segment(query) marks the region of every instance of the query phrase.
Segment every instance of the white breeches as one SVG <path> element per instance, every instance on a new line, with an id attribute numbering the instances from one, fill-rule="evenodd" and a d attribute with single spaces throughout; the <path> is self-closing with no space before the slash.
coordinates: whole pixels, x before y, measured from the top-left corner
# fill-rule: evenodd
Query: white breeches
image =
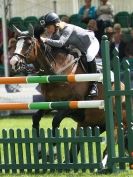
<path id="1" fill-rule="evenodd" d="M 96 56 L 99 50 L 99 43 L 97 39 L 98 38 L 93 37 L 89 40 L 91 40 L 91 43 L 87 51 L 86 58 L 87 56 L 87 62 L 91 62 Z"/>

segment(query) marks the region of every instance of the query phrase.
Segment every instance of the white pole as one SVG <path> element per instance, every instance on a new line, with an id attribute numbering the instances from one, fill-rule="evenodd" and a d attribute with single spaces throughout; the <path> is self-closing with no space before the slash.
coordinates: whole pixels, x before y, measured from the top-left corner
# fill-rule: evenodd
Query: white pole
<path id="1" fill-rule="evenodd" d="M 53 9 L 56 14 L 57 12 L 57 1 L 55 0 L 53 0 Z"/>
<path id="2" fill-rule="evenodd" d="M 5 6 L 5 0 L 2 0 L 2 23 L 3 37 L 3 44 L 4 58 L 4 70 L 6 78 L 8 76 L 9 76 L 8 62 L 8 58 L 7 51 L 8 53 L 7 48 L 7 32 L 6 21 Z"/>
<path id="3" fill-rule="evenodd" d="M 77 14 L 79 10 L 79 2 L 76 0 L 74 0 L 72 1 L 73 5 L 73 14 Z"/>
<path id="4" fill-rule="evenodd" d="M 95 108 L 104 109 L 104 100 L 93 100 L 89 101 L 78 101 L 78 108 Z"/>
<path id="5" fill-rule="evenodd" d="M 11 19 L 12 15 L 12 0 L 9 0 L 8 4 L 9 8 L 8 6 L 8 11 L 9 13 L 8 12 L 9 16 L 9 21 Z"/>

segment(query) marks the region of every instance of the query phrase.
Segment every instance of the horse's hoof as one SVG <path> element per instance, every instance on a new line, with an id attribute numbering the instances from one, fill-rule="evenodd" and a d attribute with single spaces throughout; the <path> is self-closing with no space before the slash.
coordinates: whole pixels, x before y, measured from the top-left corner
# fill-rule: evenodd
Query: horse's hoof
<path id="1" fill-rule="evenodd" d="M 64 164 L 69 163 L 73 163 L 73 160 L 71 158 L 68 163 L 67 161 L 66 163 L 66 160 L 63 161 Z"/>
<path id="2" fill-rule="evenodd" d="M 38 153 L 38 159 L 42 159 L 42 154 L 40 150 Z"/>
<path id="3" fill-rule="evenodd" d="M 112 172 L 112 170 L 110 169 L 101 169 L 96 171 L 98 172 L 96 173 L 101 174 L 111 174 Z"/>
<path id="4" fill-rule="evenodd" d="M 102 162 L 103 169 L 105 169 L 107 165 L 108 157 L 108 155 L 106 154 L 103 159 Z"/>
<path id="5" fill-rule="evenodd" d="M 50 155 L 47 155 L 47 162 L 50 162 Z M 57 158 L 57 154 L 54 154 L 54 160 L 58 159 Z"/>
<path id="6" fill-rule="evenodd" d="M 38 153 L 38 159 L 42 159 L 42 154 L 40 150 Z M 50 162 L 50 156 L 48 155 L 46 156 L 47 162 Z M 58 159 L 57 158 L 57 154 L 54 154 L 54 160 Z"/>

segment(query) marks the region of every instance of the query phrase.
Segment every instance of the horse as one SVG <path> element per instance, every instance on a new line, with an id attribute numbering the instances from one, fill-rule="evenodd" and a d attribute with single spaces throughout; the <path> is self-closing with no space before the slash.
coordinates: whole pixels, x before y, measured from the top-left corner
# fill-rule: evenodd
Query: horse
<path id="1" fill-rule="evenodd" d="M 50 74 L 66 74 L 64 75 L 73 74 L 85 74 L 86 72 L 84 68 L 80 62 L 80 60 L 74 60 L 73 55 L 69 54 L 63 49 L 59 49 L 51 47 L 41 43 L 41 41 L 34 36 L 34 29 L 30 25 L 28 31 L 24 32 L 21 31 L 15 27 L 15 31 L 17 32 L 18 36 L 17 42 L 16 49 L 13 56 L 10 61 L 13 70 L 18 71 L 23 70 L 26 66 L 27 63 L 32 63 L 35 68 L 37 73 L 41 73 L 49 75 Z M 54 116 L 52 124 L 53 136 L 55 132 L 55 128 L 59 127 L 62 120 L 66 117 L 70 117 L 77 122 L 77 134 L 80 127 L 83 127 L 84 129 L 89 126 L 93 128 L 97 126 L 100 127 L 100 133 L 103 133 L 106 129 L 105 117 L 104 110 L 96 108 L 91 109 L 87 109 L 65 110 L 58 110 L 56 115 Z M 41 92 L 44 97 L 46 101 L 79 100 L 84 100 L 88 94 L 88 90 L 90 82 L 70 83 L 63 83 L 41 84 Z M 35 114 L 33 116 L 33 128 L 36 128 L 39 137 L 39 122 L 43 114 L 47 114 L 50 110 L 40 110 Z M 98 95 L 90 99 L 94 100 L 104 100 L 104 89 L 102 83 L 98 82 Z M 123 120 L 125 120 L 125 109 L 123 109 Z M 124 90 L 124 85 L 125 84 L 121 83 L 121 89 Z M 122 100 L 123 104 L 125 102 L 125 98 L 123 95 Z M 115 98 L 113 98 L 113 103 L 115 108 Z M 112 89 L 114 88 L 114 84 L 112 82 Z M 117 123 L 115 123 L 115 128 L 117 128 Z M 114 112 L 113 112 L 116 117 L 115 110 Z"/>

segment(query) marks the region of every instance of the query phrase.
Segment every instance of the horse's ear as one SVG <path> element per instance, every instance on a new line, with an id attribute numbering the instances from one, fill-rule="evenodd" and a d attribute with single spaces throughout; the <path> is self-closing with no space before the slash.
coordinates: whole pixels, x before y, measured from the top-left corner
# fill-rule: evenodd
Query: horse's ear
<path id="1" fill-rule="evenodd" d="M 20 36 L 22 32 L 14 25 L 13 26 L 13 30 L 16 34 L 18 36 L 19 34 Z"/>
<path id="2" fill-rule="evenodd" d="M 34 29 L 32 24 L 29 24 L 28 30 L 30 35 L 30 36 L 34 36 Z"/>

